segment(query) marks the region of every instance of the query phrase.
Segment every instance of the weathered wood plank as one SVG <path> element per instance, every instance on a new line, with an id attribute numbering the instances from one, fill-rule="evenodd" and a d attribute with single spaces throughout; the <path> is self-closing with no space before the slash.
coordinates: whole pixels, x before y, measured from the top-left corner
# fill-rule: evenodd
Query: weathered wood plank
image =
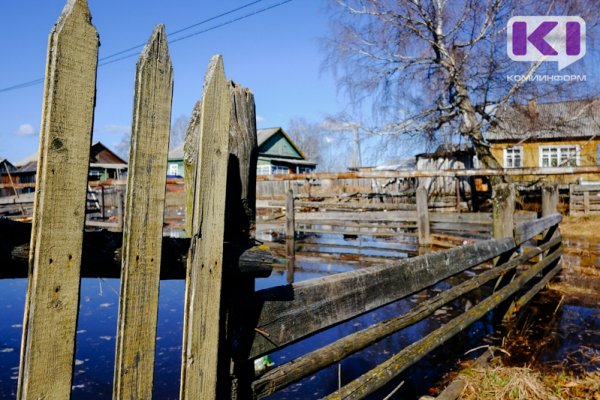
<path id="1" fill-rule="evenodd" d="M 192 219 L 194 205 L 196 174 L 198 159 L 198 153 L 201 124 L 201 103 L 199 100 L 194 106 L 186 132 L 184 147 L 184 182 L 186 194 L 186 232 L 188 236 L 192 236 Z"/>
<path id="2" fill-rule="evenodd" d="M 555 251 L 549 256 L 518 275 L 513 281 L 491 295 L 464 313 L 448 322 L 425 337 L 410 345 L 384 362 L 323 399 L 361 399 L 374 392 L 389 382 L 407 368 L 417 362 L 424 357 L 432 350 L 443 344 L 449 339 L 482 317 L 489 311 L 515 293 L 537 274 L 552 262 L 560 257 L 560 251 Z"/>
<path id="3" fill-rule="evenodd" d="M 238 356 L 255 357 L 286 345 L 314 333 L 397 300 L 471 267 L 477 265 L 514 248 L 514 242 L 511 237 L 498 241 L 486 241 L 400 261 L 394 264 L 374 267 L 364 270 L 350 272 L 256 292 L 254 301 L 249 301 L 249 306 L 255 305 L 256 309 L 249 309 L 246 316 L 249 318 L 246 337 L 251 341 L 238 343 Z M 268 338 L 256 335 L 254 331 L 255 326 L 268 334 Z"/>
<path id="4" fill-rule="evenodd" d="M 429 214 L 430 222 L 470 224 L 481 224 L 492 225 L 492 217 L 491 213 L 448 213 L 432 212 Z"/>
<path id="5" fill-rule="evenodd" d="M 113 397 L 119 399 L 138 398 L 150 399 L 152 395 L 161 257 L 161 252 L 167 166 L 173 85 L 173 70 L 169 54 L 164 25 L 159 25 L 154 30 L 137 63 L 131 143 L 125 211 L 123 257 L 116 349 Z"/>
<path id="6" fill-rule="evenodd" d="M 293 192 L 290 188 L 287 193 L 286 208 L 286 248 L 287 270 L 287 274 L 286 279 L 288 284 L 294 283 L 295 250 L 295 236 L 296 231 L 295 220 L 295 201 Z"/>
<path id="7" fill-rule="evenodd" d="M 562 215 L 556 213 L 543 218 L 531 221 L 518 224 L 514 229 L 514 233 L 515 243 L 519 245 L 533 238 L 547 229 L 551 227 L 560 223 L 562 219 Z"/>
<path id="8" fill-rule="evenodd" d="M 506 263 L 484 272 L 464 282 L 425 301 L 403 315 L 372 325 L 367 328 L 344 337 L 328 345 L 293 360 L 268 372 L 252 383 L 255 398 L 263 398 L 285 387 L 294 382 L 342 359 L 399 330 L 418 322 L 432 314 L 438 309 L 464 294 L 473 290 L 485 283 L 517 267 L 531 258 L 560 242 L 560 238 L 555 238 L 550 242 L 510 260 Z"/>
<path id="9" fill-rule="evenodd" d="M 367 221 L 372 222 L 381 221 L 412 222 L 417 220 L 415 211 L 381 211 L 367 211 L 358 213 L 348 212 L 297 212 L 295 216 L 297 222 L 302 222 L 305 220 L 317 221 L 322 220 L 333 220 L 338 221 L 342 220 L 349 221 Z"/>
<path id="10" fill-rule="evenodd" d="M 494 186 L 493 191 L 493 206 L 492 217 L 493 221 L 492 232 L 492 236 L 497 239 L 513 236 L 515 203 L 515 194 L 516 194 L 514 186 L 510 184 L 499 184 Z"/>
<path id="11" fill-rule="evenodd" d="M 229 153 L 230 97 L 221 56 L 212 56 L 205 79 L 202 102 L 199 159 L 196 176 L 191 245 L 188 269 L 189 275 L 186 291 L 182 356 L 181 399 L 211 399 L 216 398 L 217 365 L 219 342 L 220 308 L 220 297 L 222 280 L 223 246 L 228 157 Z"/>
<path id="12" fill-rule="evenodd" d="M 431 239 L 430 236 L 430 224 L 429 217 L 428 202 L 427 189 L 423 186 L 419 186 L 416 192 L 416 199 L 418 235 L 418 241 L 420 245 L 428 245 Z"/>
<path id="13" fill-rule="evenodd" d="M 367 203 L 345 202 L 329 202 L 307 201 L 297 201 L 295 206 L 300 207 L 321 208 L 335 210 L 410 210 L 415 210 L 415 205 L 406 203 Z M 285 207 L 285 202 L 281 201 L 269 201 L 267 205 L 277 207 Z M 295 197 L 298 198 L 297 194 Z"/>
<path id="14" fill-rule="evenodd" d="M 34 222 L 30 260 L 30 277 L 25 310 L 18 392 L 17 397 L 21 399 L 61 399 L 70 397 L 77 316 L 79 304 L 79 280 L 87 186 L 87 178 L 95 97 L 95 88 L 99 41 L 97 33 L 91 22 L 91 15 L 85 0 L 70 0 L 49 35 L 37 176 L 38 184 L 34 210 Z"/>
<path id="15" fill-rule="evenodd" d="M 558 212 L 559 193 L 558 186 L 554 184 L 547 184 L 542 187 L 542 213 L 541 211 L 542 218 Z"/>

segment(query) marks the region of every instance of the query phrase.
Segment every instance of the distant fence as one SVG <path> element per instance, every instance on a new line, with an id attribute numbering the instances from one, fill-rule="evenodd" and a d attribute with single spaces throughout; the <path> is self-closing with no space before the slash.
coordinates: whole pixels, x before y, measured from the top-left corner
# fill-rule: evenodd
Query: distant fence
<path id="1" fill-rule="evenodd" d="M 600 213 L 600 185 L 570 185 L 569 190 L 569 204 L 570 214 L 574 215 L 581 214 L 596 214 Z"/>

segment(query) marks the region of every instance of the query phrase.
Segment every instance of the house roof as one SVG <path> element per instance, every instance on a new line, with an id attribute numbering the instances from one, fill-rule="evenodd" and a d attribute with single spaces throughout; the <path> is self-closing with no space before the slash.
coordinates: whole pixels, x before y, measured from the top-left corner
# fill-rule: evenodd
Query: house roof
<path id="1" fill-rule="evenodd" d="M 122 169 L 127 168 L 127 162 L 123 160 L 101 142 L 97 142 L 91 146 L 90 153 L 90 166 L 97 166 L 95 167 Z M 15 166 L 18 167 L 17 173 L 36 172 L 38 157 L 38 150 L 16 163 Z"/>
<path id="2" fill-rule="evenodd" d="M 270 157 L 259 157 L 259 158 L 270 161 L 287 164 L 295 165 L 316 166 L 317 164 L 313 162 L 305 160 L 296 159 L 282 158 L 272 157 L 268 156 Z"/>
<path id="3" fill-rule="evenodd" d="M 526 105 L 520 104 L 500 107 L 496 113 L 497 125 L 491 128 L 485 135 L 487 140 L 491 142 L 498 141 L 531 141 L 555 139 L 565 139 L 590 137 L 600 134 L 600 99 L 587 99 L 570 101 L 546 103 L 537 103 L 533 101 Z"/>
<path id="4" fill-rule="evenodd" d="M 98 141 L 91 146 L 90 153 L 90 163 L 107 164 L 126 164 L 128 163 L 121 158 L 106 146 L 102 142 Z"/>
<path id="5" fill-rule="evenodd" d="M 448 158 L 466 155 L 469 156 L 475 155 L 475 151 L 474 148 L 466 144 L 442 144 L 432 153 L 423 153 L 415 155 L 416 159 L 423 158 Z"/>
<path id="6" fill-rule="evenodd" d="M 258 141 L 259 155 L 261 154 L 260 147 L 272 137 L 280 132 L 304 160 L 306 157 L 304 154 L 297 146 L 287 133 L 280 127 L 274 127 L 272 128 L 261 129 L 257 130 L 257 137 Z"/>

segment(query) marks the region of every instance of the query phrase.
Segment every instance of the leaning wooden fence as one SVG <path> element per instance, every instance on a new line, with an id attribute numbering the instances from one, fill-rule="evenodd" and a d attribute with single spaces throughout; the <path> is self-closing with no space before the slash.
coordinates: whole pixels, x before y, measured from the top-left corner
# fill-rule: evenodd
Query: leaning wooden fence
<path id="1" fill-rule="evenodd" d="M 600 213 L 600 185 L 573 185 L 575 184 L 569 186 L 569 207 L 571 215 L 583 214 Z"/>

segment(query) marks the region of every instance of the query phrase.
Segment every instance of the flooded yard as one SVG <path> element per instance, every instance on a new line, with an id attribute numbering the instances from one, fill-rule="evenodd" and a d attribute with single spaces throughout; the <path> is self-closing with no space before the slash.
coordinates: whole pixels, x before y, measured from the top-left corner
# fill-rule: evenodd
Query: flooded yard
<path id="1" fill-rule="evenodd" d="M 436 395 L 447 371 L 458 368 L 459 360 L 476 357 L 481 351 L 464 354 L 473 348 L 488 344 L 506 347 L 513 357 L 507 357 L 505 362 L 534 364 L 546 368 L 574 371 L 599 369 L 600 365 L 600 309 L 554 291 L 544 291 L 534 301 L 505 342 L 501 343 L 497 317 L 491 312 L 419 362 L 370 398 L 380 399 L 390 392 L 401 382 L 406 382 L 393 398 L 416 399 L 425 394 Z M 82 279 L 73 391 L 73 399 L 111 399 L 118 304 L 119 279 Z M 293 384 L 270 398 L 275 399 L 301 399 L 318 398 L 337 390 L 339 377 L 343 385 L 385 360 L 472 305 L 468 296 L 443 307 L 428 318 L 388 337 L 332 366 Z M 184 282 L 180 280 L 161 281 L 156 356 L 154 396 L 161 399 L 178 399 L 184 289 Z M 0 322 L 0 398 L 14 398 L 17 384 L 19 353 L 21 337 L 23 308 L 27 283 L 25 279 L 0 279 L 0 308 L 2 315 Z M 404 313 L 430 296 L 451 287 L 450 283 L 442 282 L 435 287 L 356 318 L 271 354 L 272 361 L 278 365 L 373 324 Z M 299 257 L 294 278 L 296 282 L 361 268 L 361 262 Z M 324 235 L 310 240 L 322 251 L 340 251 L 337 245 L 352 243 L 357 246 L 351 253 L 363 256 L 388 255 L 376 248 L 380 246 L 395 247 L 394 255 L 398 256 L 404 247 L 376 238 L 358 241 L 345 239 L 340 235 Z M 257 290 L 286 284 L 286 268 L 275 268 L 271 277 L 257 280 Z M 566 251 L 563 283 L 582 266 L 577 255 Z M 598 260 L 596 256 L 592 268 L 598 268 Z"/>

